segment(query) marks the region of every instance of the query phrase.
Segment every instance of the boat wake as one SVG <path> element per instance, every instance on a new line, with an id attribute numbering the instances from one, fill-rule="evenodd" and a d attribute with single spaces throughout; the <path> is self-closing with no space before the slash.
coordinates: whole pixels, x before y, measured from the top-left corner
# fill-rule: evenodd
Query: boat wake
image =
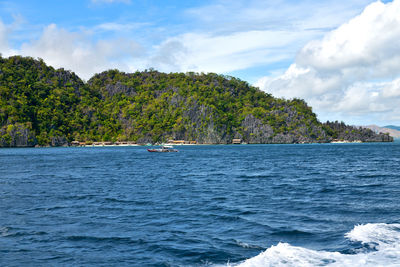
<path id="1" fill-rule="evenodd" d="M 241 263 L 234 265 L 227 265 L 230 266 L 250 267 L 267 266 L 400 266 L 400 224 L 391 224 L 377 223 L 375 224 L 367 224 L 355 226 L 352 231 L 349 232 L 344 236 L 353 242 L 359 242 L 364 245 L 366 249 L 360 249 L 354 254 L 345 254 L 338 252 L 317 251 L 300 247 L 292 246 L 286 243 L 280 243 L 275 246 L 272 246 L 260 254 Z"/>

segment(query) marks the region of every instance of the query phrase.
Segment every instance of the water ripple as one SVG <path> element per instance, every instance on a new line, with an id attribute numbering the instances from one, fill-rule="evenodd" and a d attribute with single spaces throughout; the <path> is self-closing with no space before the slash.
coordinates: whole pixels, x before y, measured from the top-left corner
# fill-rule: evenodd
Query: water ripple
<path id="1" fill-rule="evenodd" d="M 380 250 L 371 242 L 349 241 L 344 234 L 359 224 L 400 222 L 400 208 L 397 201 L 400 191 L 400 144 L 303 145 L 194 146 L 179 146 L 180 152 L 168 155 L 149 153 L 142 147 L 63 148 L 17 149 L 0 150 L 0 266 L 56 266 L 60 265 L 99 266 L 125 265 L 130 266 L 195 266 L 236 264 L 259 255 L 262 251 L 282 256 L 284 252 L 303 253 L 307 258 L 317 254 L 319 264 L 340 263 L 337 253 L 358 256 Z M 376 232 L 360 227 L 371 238 Z M 381 232 L 387 228 L 383 225 L 374 228 Z M 278 262 L 289 262 L 283 256 Z M 378 238 L 380 246 L 387 244 Z"/>

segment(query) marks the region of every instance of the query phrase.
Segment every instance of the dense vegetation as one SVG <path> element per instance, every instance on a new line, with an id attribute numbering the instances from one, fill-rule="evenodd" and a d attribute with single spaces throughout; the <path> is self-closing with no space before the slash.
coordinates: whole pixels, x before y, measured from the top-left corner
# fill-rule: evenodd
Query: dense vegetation
<path id="1" fill-rule="evenodd" d="M 233 138 L 239 138 L 248 143 L 328 142 L 333 139 L 342 137 L 351 140 L 355 135 L 342 135 L 346 130 L 338 123 L 320 124 L 312 110 L 304 101 L 299 99 L 287 100 L 276 98 L 238 79 L 217 74 L 175 73 L 166 74 L 151 70 L 128 74 L 113 69 L 96 75 L 86 83 L 72 72 L 47 66 L 43 61 L 25 57 L 15 56 L 8 58 L 0 58 L 0 146 L 64 145 L 74 140 L 85 141 L 134 141 L 139 143 L 160 142 L 172 139 L 194 140 L 200 143 L 231 143 Z M 364 141 L 391 141 L 387 136 L 377 135 L 371 131 L 367 133 L 373 137 Z M 362 140 L 366 133 L 363 129 L 358 138 Z M 353 127 L 352 131 L 361 131 Z"/>

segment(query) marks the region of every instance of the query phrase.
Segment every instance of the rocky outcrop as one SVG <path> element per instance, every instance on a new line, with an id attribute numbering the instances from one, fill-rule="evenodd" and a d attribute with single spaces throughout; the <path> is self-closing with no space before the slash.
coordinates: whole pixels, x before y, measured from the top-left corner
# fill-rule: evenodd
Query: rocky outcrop
<path id="1" fill-rule="evenodd" d="M 69 145 L 68 141 L 65 136 L 57 136 L 53 137 L 50 137 L 51 144 L 50 145 L 54 147 L 63 146 L 67 146 Z"/>
<path id="2" fill-rule="evenodd" d="M 331 136 L 332 139 L 349 141 L 352 142 L 356 141 L 369 142 L 393 142 L 393 137 L 386 133 L 376 133 L 372 130 L 367 128 L 351 126 L 347 125 L 342 122 L 331 122 L 327 121 L 324 125 L 327 131 Z"/>
<path id="3" fill-rule="evenodd" d="M 0 147 L 32 147 L 37 144 L 37 140 L 35 136 L 29 128 L 31 127 L 19 123 L 15 123 L 17 124 L 12 124 L 5 126 L 0 129 Z"/>
<path id="4" fill-rule="evenodd" d="M 250 144 L 261 143 L 269 143 L 273 142 L 274 134 L 274 132 L 271 126 L 267 124 L 263 124 L 261 120 L 256 118 L 251 114 L 248 114 L 242 122 L 241 126 L 243 129 L 242 134 L 239 133 L 236 137 L 240 138 L 241 139 L 245 142 Z"/>

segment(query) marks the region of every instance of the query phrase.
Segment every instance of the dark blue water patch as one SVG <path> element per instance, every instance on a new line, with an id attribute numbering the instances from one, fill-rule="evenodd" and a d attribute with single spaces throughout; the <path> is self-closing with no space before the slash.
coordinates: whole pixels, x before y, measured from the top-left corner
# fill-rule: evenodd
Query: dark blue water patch
<path id="1" fill-rule="evenodd" d="M 307 232 L 299 230 L 281 230 L 273 233 L 270 235 L 276 235 L 282 237 L 290 237 L 303 238 L 307 238 L 313 236 L 313 233 L 309 232 Z"/>
<path id="2" fill-rule="evenodd" d="M 66 238 L 65 236 L 66 242 L 76 242 L 83 243 L 81 242 L 93 243 L 97 243 L 122 244 L 128 245 L 141 244 L 145 243 L 142 239 L 136 240 L 132 240 L 131 238 L 127 237 L 116 237 L 114 236 L 110 237 L 102 236 L 104 237 L 96 236 L 67 236 Z"/>
<path id="3" fill-rule="evenodd" d="M 295 145 L 199 146 L 179 146 L 179 153 L 148 153 L 144 147 L 58 148 L 23 149 L 0 149 L 0 266 L 32 265 L 36 266 L 51 265 L 111 266 L 116 264 L 123 266 L 201 266 L 238 262 L 257 255 L 272 245 L 282 242 L 317 250 L 337 251 L 348 254 L 374 250 L 374 245 L 348 241 L 343 235 L 358 224 L 379 222 L 388 223 L 400 221 L 400 208 L 397 201 L 400 191 L 400 144 Z"/>

